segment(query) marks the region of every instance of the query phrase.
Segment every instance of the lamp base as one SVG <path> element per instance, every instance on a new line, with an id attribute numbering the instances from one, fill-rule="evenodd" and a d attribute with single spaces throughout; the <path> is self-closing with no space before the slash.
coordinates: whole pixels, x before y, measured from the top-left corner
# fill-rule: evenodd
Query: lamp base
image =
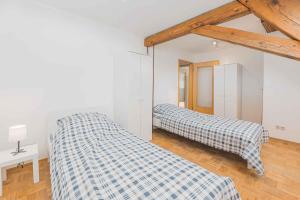
<path id="1" fill-rule="evenodd" d="M 12 155 L 15 156 L 19 154 L 19 153 L 23 153 L 27 152 L 23 149 L 20 149 L 20 141 L 18 141 L 18 145 L 16 151 L 15 152 L 11 152 Z"/>
<path id="2" fill-rule="evenodd" d="M 19 152 L 18 150 L 14 152 L 11 152 L 12 155 L 15 156 L 21 153 L 23 153 L 27 152 L 23 149 L 19 149 Z"/>

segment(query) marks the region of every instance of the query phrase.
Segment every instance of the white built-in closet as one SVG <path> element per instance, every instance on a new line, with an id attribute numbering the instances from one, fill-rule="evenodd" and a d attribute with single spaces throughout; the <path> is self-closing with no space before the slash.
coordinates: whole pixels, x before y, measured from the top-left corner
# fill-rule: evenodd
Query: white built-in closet
<path id="1" fill-rule="evenodd" d="M 126 52 L 124 53 L 120 53 L 114 57 L 114 119 L 123 127 L 133 134 L 148 141 L 152 139 L 152 88 L 153 74 L 152 57 L 150 56 L 140 54 L 131 52 Z"/>
<path id="2" fill-rule="evenodd" d="M 242 66 L 238 64 L 227 64 L 223 65 L 218 65 L 214 67 L 214 114 L 222 117 L 236 119 L 241 119 L 242 97 Z"/>

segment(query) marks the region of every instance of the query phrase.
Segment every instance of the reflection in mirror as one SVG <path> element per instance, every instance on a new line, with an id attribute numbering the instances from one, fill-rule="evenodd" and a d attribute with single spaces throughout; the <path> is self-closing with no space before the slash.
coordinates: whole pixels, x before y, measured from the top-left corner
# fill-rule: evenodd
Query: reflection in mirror
<path id="1" fill-rule="evenodd" d="M 219 61 L 215 60 L 211 61 L 195 63 L 193 65 L 194 74 L 193 87 L 194 92 L 193 93 L 193 110 L 203 113 L 208 114 L 214 114 L 214 67 L 219 64 Z"/>
<path id="2" fill-rule="evenodd" d="M 189 65 L 185 66 L 181 66 L 180 69 L 180 75 L 179 80 L 180 78 L 179 85 L 179 89 L 180 87 L 179 94 L 179 106 L 185 108 L 186 108 L 188 104 L 189 88 Z"/>
<path id="3" fill-rule="evenodd" d="M 212 107 L 213 101 L 212 103 L 213 95 L 212 97 L 213 91 L 213 68 L 211 67 L 202 67 L 197 70 L 197 80 L 198 78 L 197 85 L 198 83 L 197 89 L 198 87 L 197 96 L 197 104 L 201 107 Z"/>

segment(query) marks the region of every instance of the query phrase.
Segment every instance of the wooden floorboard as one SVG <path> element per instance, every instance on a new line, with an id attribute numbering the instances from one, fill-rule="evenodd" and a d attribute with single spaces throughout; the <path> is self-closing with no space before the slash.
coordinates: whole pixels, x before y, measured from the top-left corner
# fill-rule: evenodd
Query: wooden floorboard
<path id="1" fill-rule="evenodd" d="M 22 168 L 14 168 L 7 170 L 7 181 L 4 181 L 3 186 L 3 194 L 2 199 L 0 196 L 0 200 L 46 200 L 51 199 L 51 187 L 49 167 L 47 158 L 39 161 L 40 182 L 36 184 L 33 183 L 33 179 L 32 164 L 27 164 Z"/>
<path id="2" fill-rule="evenodd" d="M 234 181 L 237 188 L 240 193 L 243 200 L 300 200 L 300 144 L 285 141 L 271 138 L 268 143 L 263 145 L 261 154 L 265 169 L 265 175 L 261 177 L 256 176 L 255 172 L 247 169 L 247 165 L 245 161 L 236 155 L 216 150 L 200 144 L 161 130 L 156 130 L 153 135 L 153 143 L 154 143 L 180 156 L 197 164 L 206 169 L 219 175 L 231 177 Z"/>
<path id="3" fill-rule="evenodd" d="M 261 177 L 256 176 L 254 172 L 247 169 L 246 162 L 238 156 L 213 149 L 195 142 L 189 141 L 183 138 L 166 132 L 161 130 L 156 130 L 153 135 L 153 143 L 158 145 L 217 174 L 230 177 L 234 180 L 235 184 L 241 195 L 243 200 L 300 200 L 300 144 L 293 143 L 275 139 L 271 139 L 269 143 L 265 144 L 262 149 L 262 157 L 265 167 L 265 175 Z M 40 160 L 40 183 L 33 185 L 32 176 L 32 165 L 28 164 L 23 168 L 16 168 L 8 170 L 8 180 L 4 182 L 4 195 L 0 200 L 47 200 L 51 198 L 51 187 L 49 170 L 49 166 L 47 160 Z"/>

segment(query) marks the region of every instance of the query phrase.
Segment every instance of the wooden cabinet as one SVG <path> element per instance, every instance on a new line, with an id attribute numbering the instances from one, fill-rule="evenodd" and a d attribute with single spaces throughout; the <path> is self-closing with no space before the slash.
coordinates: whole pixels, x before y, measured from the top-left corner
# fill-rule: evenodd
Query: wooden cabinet
<path id="1" fill-rule="evenodd" d="M 222 117 L 234 119 L 241 119 L 242 101 L 242 66 L 239 64 L 228 64 L 224 65 L 218 65 L 214 67 L 214 114 Z"/>
<path id="2" fill-rule="evenodd" d="M 129 52 L 120 53 L 114 57 L 114 118 L 116 122 L 133 134 L 148 141 L 152 139 L 152 80 L 153 73 L 152 68 L 152 57 Z"/>

